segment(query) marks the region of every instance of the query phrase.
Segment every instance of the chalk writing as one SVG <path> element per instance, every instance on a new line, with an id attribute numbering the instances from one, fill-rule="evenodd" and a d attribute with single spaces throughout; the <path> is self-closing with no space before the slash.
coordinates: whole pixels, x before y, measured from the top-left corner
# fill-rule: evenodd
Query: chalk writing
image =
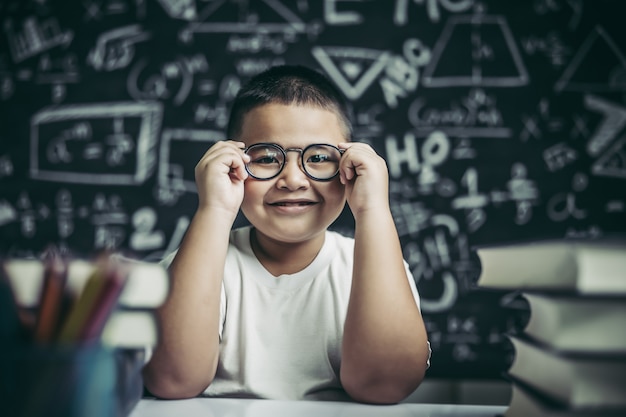
<path id="1" fill-rule="evenodd" d="M 72 105 L 40 110 L 31 119 L 30 177 L 42 180 L 75 183 L 114 184 L 135 184 L 143 182 L 152 172 L 156 162 L 155 150 L 156 142 L 156 133 L 160 126 L 162 108 L 159 103 L 108 103 L 77 106 Z"/>

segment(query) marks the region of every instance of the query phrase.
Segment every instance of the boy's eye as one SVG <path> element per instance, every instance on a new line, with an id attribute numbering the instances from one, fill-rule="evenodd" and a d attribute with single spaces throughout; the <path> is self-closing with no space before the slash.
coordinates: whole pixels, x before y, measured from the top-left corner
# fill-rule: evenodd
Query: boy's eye
<path id="1" fill-rule="evenodd" d="M 308 157 L 306 161 L 308 163 L 321 163 L 331 161 L 332 159 L 331 155 L 325 154 L 316 154 Z"/>
<path id="2" fill-rule="evenodd" d="M 269 156 L 260 157 L 255 159 L 251 161 L 251 163 L 258 164 L 262 164 L 266 165 L 273 164 L 280 164 L 280 162 L 275 156 L 267 155 Z"/>

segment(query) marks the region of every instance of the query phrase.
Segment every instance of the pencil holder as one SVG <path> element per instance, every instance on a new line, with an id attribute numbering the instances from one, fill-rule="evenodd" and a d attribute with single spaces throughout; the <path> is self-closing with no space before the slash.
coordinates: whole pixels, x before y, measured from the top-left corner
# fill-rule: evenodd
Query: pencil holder
<path id="1" fill-rule="evenodd" d="M 2 408 L 8 411 L 7 416 L 24 417 L 126 417 L 141 397 L 143 390 L 141 371 L 143 364 L 143 350 L 125 350 L 105 348 L 99 345 L 84 347 L 64 347 L 56 346 L 47 348 L 29 345 L 18 348 L 5 346 L 0 350 L 5 351 L 0 360 L 0 392 Z"/>

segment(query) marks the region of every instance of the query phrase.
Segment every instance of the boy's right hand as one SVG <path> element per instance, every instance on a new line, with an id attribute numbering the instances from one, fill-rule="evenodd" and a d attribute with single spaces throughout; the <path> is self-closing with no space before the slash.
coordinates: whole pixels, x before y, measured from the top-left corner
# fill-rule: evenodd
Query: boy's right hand
<path id="1" fill-rule="evenodd" d="M 234 219 L 238 212 L 244 197 L 244 181 L 249 177 L 244 165 L 249 161 L 249 156 L 244 153 L 245 143 L 236 141 L 222 141 L 214 144 L 203 156 L 195 168 L 195 179 L 199 197 L 199 210 L 210 208 L 223 210 L 231 213 Z"/>

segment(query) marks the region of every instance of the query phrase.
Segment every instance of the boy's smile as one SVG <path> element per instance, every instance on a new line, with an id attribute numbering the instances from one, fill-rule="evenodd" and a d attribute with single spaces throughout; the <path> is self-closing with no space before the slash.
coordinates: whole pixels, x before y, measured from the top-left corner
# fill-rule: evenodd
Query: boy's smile
<path id="1" fill-rule="evenodd" d="M 269 205 L 277 208 L 287 213 L 294 212 L 299 212 L 308 208 L 318 203 L 315 201 L 304 199 L 285 199 L 272 202 L 268 203 Z"/>
<path id="2" fill-rule="evenodd" d="M 339 216 L 345 204 L 344 188 L 338 176 L 328 181 L 316 181 L 307 176 L 301 167 L 300 156 L 297 152 L 288 152 L 283 170 L 275 177 L 269 180 L 259 180 L 249 177 L 245 182 L 244 199 L 241 208 L 246 217 L 259 233 L 279 242 L 301 242 L 321 237 L 330 224 Z M 262 142 L 276 143 L 284 148 L 303 148 L 314 143 L 325 143 L 337 146 L 340 142 L 346 142 L 339 119 L 334 112 L 311 106 L 303 106 L 275 104 L 266 104 L 252 110 L 246 114 L 239 139 L 248 146 Z"/>

